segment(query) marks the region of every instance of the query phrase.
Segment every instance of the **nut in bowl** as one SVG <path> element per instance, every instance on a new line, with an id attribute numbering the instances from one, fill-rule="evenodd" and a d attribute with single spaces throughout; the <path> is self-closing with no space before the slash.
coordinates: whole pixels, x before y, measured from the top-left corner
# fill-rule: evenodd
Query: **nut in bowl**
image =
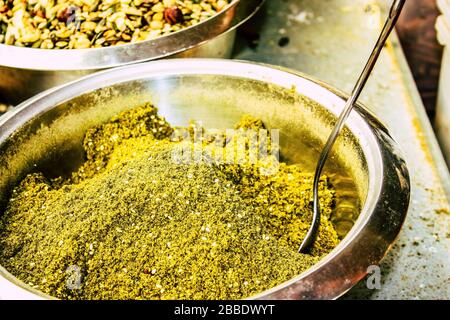
<path id="1" fill-rule="evenodd" d="M 45 0 L 16 1 L 0 0 L 0 43 L 24 47 L 47 49 L 76 49 L 104 47 L 154 39 L 154 38 L 172 33 L 197 24 L 213 16 L 223 10 L 230 4 L 232 0 L 204 0 L 199 2 L 176 0 L 70 0 L 49 1 Z"/>

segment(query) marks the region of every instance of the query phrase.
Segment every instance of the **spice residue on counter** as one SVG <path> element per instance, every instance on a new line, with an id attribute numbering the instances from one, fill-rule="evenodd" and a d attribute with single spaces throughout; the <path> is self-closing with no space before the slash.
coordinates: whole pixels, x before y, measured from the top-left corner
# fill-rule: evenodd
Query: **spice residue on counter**
<path id="1" fill-rule="evenodd" d="M 107 123 L 89 130 L 85 137 L 86 162 L 69 178 L 48 179 L 41 173 L 30 174 L 15 189 L 0 223 L 0 264 L 22 281 L 47 294 L 64 299 L 240 299 L 262 292 L 293 278 L 316 263 L 338 244 L 338 236 L 329 219 L 334 201 L 334 192 L 325 176 L 321 182 L 321 205 L 323 211 L 319 235 L 310 255 L 296 253 L 298 246 L 308 230 L 311 218 L 312 173 L 301 171 L 298 166 L 279 163 L 276 171 L 267 175 L 267 169 L 275 162 L 271 154 L 253 163 L 218 163 L 213 156 L 209 160 L 189 163 L 173 160 L 181 146 L 185 150 L 199 148 L 209 155 L 222 155 L 232 141 L 243 137 L 246 129 L 262 130 L 264 126 L 262 122 L 247 116 L 235 127 L 235 135 L 217 143 L 223 132 L 212 134 L 207 130 L 192 124 L 187 128 L 172 128 L 149 104 L 117 115 Z M 187 132 L 189 136 L 202 132 L 201 142 L 173 138 L 180 132 Z M 279 147 L 268 140 L 269 150 Z M 248 141 L 244 144 L 249 151 Z"/>

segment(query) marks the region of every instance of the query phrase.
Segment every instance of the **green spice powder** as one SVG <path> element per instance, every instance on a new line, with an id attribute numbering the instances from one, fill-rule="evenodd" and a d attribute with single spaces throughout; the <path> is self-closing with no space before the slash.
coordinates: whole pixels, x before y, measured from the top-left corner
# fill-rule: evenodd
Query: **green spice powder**
<path id="1" fill-rule="evenodd" d="M 107 123 L 89 130 L 85 137 L 86 163 L 68 179 L 48 179 L 41 173 L 29 174 L 15 190 L 0 223 L 0 264 L 22 281 L 47 294 L 64 299 L 237 299 L 249 297 L 291 279 L 312 266 L 337 245 L 338 237 L 329 219 L 332 210 L 334 194 L 325 177 L 321 181 L 321 204 L 323 212 L 318 238 L 310 255 L 297 253 L 297 248 L 310 226 L 312 206 L 312 175 L 301 171 L 299 167 L 281 163 L 277 172 L 271 175 L 263 174 L 261 169 L 269 163 L 269 157 L 252 164 L 218 164 L 213 161 L 186 164 L 173 161 L 174 151 L 181 146 L 195 148 L 197 142 L 175 141 L 172 134 L 181 128 L 172 129 L 151 104 L 120 114 Z M 204 149 L 216 154 L 223 153 L 230 141 L 226 141 L 221 145 L 213 142 L 215 138 L 206 130 L 190 125 L 187 132 L 203 131 L 205 137 L 201 143 Z M 263 122 L 245 116 L 235 129 L 263 129 Z"/>

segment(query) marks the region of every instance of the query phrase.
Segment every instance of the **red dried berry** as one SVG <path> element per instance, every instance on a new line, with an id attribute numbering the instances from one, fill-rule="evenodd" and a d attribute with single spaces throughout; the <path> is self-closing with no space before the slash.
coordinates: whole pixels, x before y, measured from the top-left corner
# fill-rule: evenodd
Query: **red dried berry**
<path id="1" fill-rule="evenodd" d="M 164 18 L 166 21 L 168 23 L 172 25 L 183 22 L 184 19 L 182 11 L 177 7 L 172 7 L 170 8 L 166 8 L 164 11 Z"/>

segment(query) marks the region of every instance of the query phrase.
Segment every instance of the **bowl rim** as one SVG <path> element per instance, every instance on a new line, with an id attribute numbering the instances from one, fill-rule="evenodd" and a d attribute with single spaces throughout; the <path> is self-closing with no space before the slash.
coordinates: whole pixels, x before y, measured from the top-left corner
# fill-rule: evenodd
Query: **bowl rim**
<path id="1" fill-rule="evenodd" d="M 334 299 L 340 297 L 367 275 L 367 268 L 380 262 L 394 242 L 406 217 L 410 196 L 410 186 L 409 175 L 402 154 L 384 126 L 362 105 L 358 104 L 349 119 L 348 125 L 351 131 L 361 140 L 366 158 L 369 149 L 372 153 L 372 159 L 366 159 L 369 170 L 369 188 L 367 198 L 359 218 L 350 232 L 333 251 L 314 266 L 298 276 L 276 287 L 249 298 L 253 299 Z M 112 85 L 146 78 L 185 75 L 214 75 L 243 78 L 260 81 L 291 89 L 295 86 L 297 93 L 305 95 L 306 91 L 313 90 L 315 97 L 307 96 L 327 108 L 336 115 L 345 105 L 346 95 L 330 86 L 302 73 L 283 68 L 257 63 L 233 60 L 205 59 L 172 59 L 127 66 L 97 73 L 47 91 L 26 101 L 0 118 L 0 144 L 30 119 L 48 111 L 54 107 L 79 95 Z M 14 277 L 0 266 L 0 284 L 4 279 L 21 288 L 36 298 L 53 298 L 31 288 Z M 355 122 L 361 127 L 352 126 Z M 361 130 L 357 135 L 356 130 Z"/>
<path id="2" fill-rule="evenodd" d="M 104 69 L 168 57 L 202 45 L 215 38 L 232 31 L 250 19 L 263 5 L 266 0 L 233 0 L 223 10 L 209 18 L 195 25 L 180 30 L 167 35 L 147 40 L 115 46 L 96 48 L 59 50 L 55 49 L 43 49 L 0 44 L 0 66 L 5 67 L 30 70 L 51 71 L 88 70 Z"/>

